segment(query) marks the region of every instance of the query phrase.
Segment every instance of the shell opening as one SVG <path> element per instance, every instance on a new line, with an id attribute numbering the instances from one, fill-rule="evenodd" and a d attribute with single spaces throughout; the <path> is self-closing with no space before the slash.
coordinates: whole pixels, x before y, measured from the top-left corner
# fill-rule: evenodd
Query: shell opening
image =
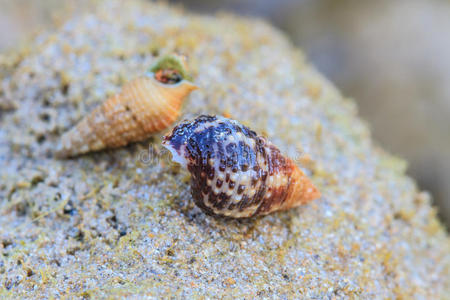
<path id="1" fill-rule="evenodd" d="M 178 163 L 184 167 L 187 167 L 187 161 L 183 154 L 184 150 L 183 152 L 182 148 L 181 148 L 177 151 L 174 146 L 169 143 L 171 142 L 165 141 L 162 144 L 164 147 L 170 151 L 172 155 L 172 160 L 177 163 Z"/>
<path id="2" fill-rule="evenodd" d="M 184 86 L 188 88 L 188 90 L 192 91 L 198 89 L 199 89 L 199 87 L 193 83 L 187 80 L 182 80 L 178 82 L 169 84 L 157 80 L 154 73 L 150 72 L 146 72 L 145 75 L 146 76 L 149 78 L 153 79 L 156 83 L 161 85 L 165 87 L 166 88 L 177 88 L 181 86 Z"/>
<path id="3" fill-rule="evenodd" d="M 164 69 L 157 71 L 154 75 L 155 79 L 160 82 L 164 84 L 174 84 L 178 83 L 183 80 L 182 76 L 181 75 L 177 70 L 171 69 Z"/>

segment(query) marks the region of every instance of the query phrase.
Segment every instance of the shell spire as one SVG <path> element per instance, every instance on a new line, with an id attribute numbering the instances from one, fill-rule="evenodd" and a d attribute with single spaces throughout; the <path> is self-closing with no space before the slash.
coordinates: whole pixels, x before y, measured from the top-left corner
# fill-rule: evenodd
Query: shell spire
<path id="1" fill-rule="evenodd" d="M 268 141 L 237 121 L 218 116 L 207 116 L 203 115 L 192 121 L 185 121 L 175 127 L 170 135 L 164 137 L 163 145 L 172 153 L 173 160 L 186 167 L 191 174 L 191 182 L 192 194 L 196 205 L 208 214 L 239 218 L 243 218 L 268 214 L 275 211 L 286 210 L 309 202 L 320 197 L 320 193 L 310 180 L 291 159 L 283 156 L 278 148 Z"/>
<path id="2" fill-rule="evenodd" d="M 198 87 L 189 81 L 184 62 L 178 56 L 170 55 L 162 58 L 145 74 L 125 84 L 119 93 L 109 98 L 85 117 L 74 127 L 63 135 L 56 153 L 57 157 L 70 157 L 93 151 L 124 146 L 132 142 L 141 141 L 147 138 L 152 134 L 168 127 L 176 121 L 179 116 L 183 102 L 187 95 Z"/>

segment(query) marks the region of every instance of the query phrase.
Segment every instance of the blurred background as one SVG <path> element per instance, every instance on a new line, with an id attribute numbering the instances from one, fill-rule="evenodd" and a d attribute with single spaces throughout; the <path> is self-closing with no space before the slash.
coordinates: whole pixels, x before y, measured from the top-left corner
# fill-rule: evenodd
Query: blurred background
<path id="1" fill-rule="evenodd" d="M 430 191 L 439 210 L 442 219 L 449 229 L 450 222 L 450 0 L 380 0 L 376 1 L 348 0 L 208 0 L 170 0 L 195 12 L 208 13 L 227 11 L 243 15 L 264 18 L 285 32 L 293 42 L 305 51 L 310 61 L 341 90 L 344 96 L 354 98 L 359 106 L 360 114 L 371 126 L 375 140 L 389 151 L 409 161 L 408 173 L 418 181 L 420 188 Z M 80 9 L 79 2 L 52 0 L 33 1 L 29 0 L 0 0 L 0 52 L 19 46 L 36 30 L 51 27 L 55 20 L 61 22 L 58 12 L 68 5 Z"/>

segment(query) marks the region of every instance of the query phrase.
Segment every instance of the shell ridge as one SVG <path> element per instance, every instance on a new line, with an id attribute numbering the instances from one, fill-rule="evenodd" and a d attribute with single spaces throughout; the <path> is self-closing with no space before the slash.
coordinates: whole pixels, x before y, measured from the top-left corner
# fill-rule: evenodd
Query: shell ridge
<path id="1" fill-rule="evenodd" d="M 241 184 L 242 180 L 242 172 L 238 172 L 237 175 L 233 174 L 231 170 L 230 175 L 230 181 L 234 182 L 235 184 L 232 195 L 236 196 L 235 197 L 228 206 L 228 208 L 230 207 L 234 208 L 233 211 L 235 210 L 237 206 L 236 204 L 240 202 L 242 199 L 242 195 L 236 195 L 238 189 Z M 229 129 L 235 141 L 237 140 L 236 130 L 233 127 Z M 242 154 L 242 151 L 241 153 L 238 154 Z"/>
<path id="2" fill-rule="evenodd" d="M 74 149 L 73 155 L 82 154 L 86 153 L 91 149 L 92 145 L 93 136 L 95 136 L 95 131 L 90 125 L 90 118 L 86 118 L 76 125 L 76 131 L 72 131 L 71 140 L 72 146 Z"/>
<path id="3" fill-rule="evenodd" d="M 145 136 L 147 131 L 146 130 L 145 124 L 143 122 L 142 118 L 139 116 L 143 114 L 143 112 L 142 111 L 138 111 L 143 107 L 140 106 L 144 106 L 144 102 L 139 98 L 137 97 L 136 93 L 129 89 L 127 89 L 124 93 L 123 97 L 126 97 L 127 99 L 129 111 L 130 116 L 135 126 L 134 127 L 134 131 L 135 139 L 138 139 L 138 137 Z M 136 79 L 136 83 L 139 83 L 138 79 Z M 135 85 L 130 86 L 131 87 Z"/>
<path id="4" fill-rule="evenodd" d="M 137 118 L 140 122 L 145 132 L 150 132 L 156 129 L 153 125 L 153 119 L 151 116 L 155 114 L 153 107 L 149 105 L 147 97 L 151 97 L 152 95 L 148 95 L 150 91 L 148 89 L 143 91 L 140 88 L 141 85 L 145 86 L 148 82 L 143 78 L 137 78 L 134 84 L 129 86 L 127 93 L 129 96 L 131 104 L 132 102 L 133 109 L 137 110 L 136 114 L 139 116 Z"/>
<path id="5" fill-rule="evenodd" d="M 143 116 L 148 124 L 142 123 L 145 131 L 149 132 L 156 131 L 157 127 L 155 124 L 155 118 L 146 116 L 150 116 L 157 115 L 157 112 L 153 105 L 153 99 L 154 94 L 151 93 L 153 89 L 147 90 L 142 90 L 141 85 L 145 85 L 148 84 L 148 81 L 142 81 L 141 84 L 137 84 L 130 86 L 130 92 L 135 103 L 139 103 L 142 102 L 148 112 L 140 112 Z M 149 100 L 144 95 L 148 94 Z"/>
<path id="6" fill-rule="evenodd" d="M 256 160 L 251 160 L 252 155 L 249 162 L 250 166 L 245 172 L 239 172 L 240 181 L 239 179 L 240 184 L 245 186 L 245 191 L 244 191 L 239 204 L 239 211 L 242 212 L 247 207 L 255 200 L 256 192 L 251 197 L 247 194 L 249 191 L 253 191 L 254 187 L 251 186 L 251 170 L 258 164 Z M 236 139 L 240 143 L 237 145 L 246 145 L 246 139 L 248 139 L 244 132 L 244 126 L 239 126 L 239 124 L 234 123 L 233 125 L 234 129 L 233 133 Z M 237 147 L 240 151 L 241 156 L 242 154 L 242 147 Z M 242 182 L 244 174 L 245 174 L 246 181 Z M 255 149 L 250 149 L 251 153 Z"/>
<path id="7" fill-rule="evenodd" d="M 164 127 L 165 127 L 169 126 L 165 124 L 172 123 L 179 115 L 180 106 L 177 102 L 173 103 L 172 102 L 174 98 L 176 99 L 179 97 L 175 97 L 168 92 L 170 91 L 164 91 L 163 89 L 159 89 L 155 92 L 159 94 L 157 98 L 161 99 L 160 104 L 160 110 L 161 114 L 165 116 L 164 118 L 161 118 Z M 164 105 L 165 109 L 161 109 Z"/>
<path id="8" fill-rule="evenodd" d="M 283 197 L 281 201 L 280 202 L 280 209 L 285 209 L 286 205 L 290 204 L 289 203 L 289 198 L 291 189 L 296 182 L 295 177 L 292 176 L 292 170 L 291 168 L 289 174 L 287 173 L 285 173 L 288 180 L 286 187 L 283 193 Z M 294 168 L 296 167 L 295 165 Z"/>
<path id="9" fill-rule="evenodd" d="M 120 94 L 110 97 L 104 104 L 100 106 L 102 112 L 105 116 L 105 121 L 103 126 L 99 124 L 91 124 L 95 131 L 99 131 L 99 135 L 104 143 L 114 148 L 122 145 L 127 143 L 129 141 L 123 141 L 123 121 L 121 117 L 121 112 L 125 111 L 125 107 L 122 103 L 126 101 L 122 92 Z M 95 114 L 94 112 L 88 115 L 87 119 L 91 118 Z"/>
<path id="10" fill-rule="evenodd" d="M 91 114 L 81 122 L 79 124 L 81 127 L 83 123 L 84 124 L 89 128 L 90 133 L 90 137 L 85 137 L 82 139 L 86 139 L 89 141 L 88 146 L 89 146 L 89 150 L 95 150 L 95 146 L 96 146 L 100 147 L 102 143 L 104 146 L 105 142 L 102 138 L 102 136 L 98 134 L 98 126 L 95 126 L 96 113 L 101 113 L 103 118 L 106 118 L 102 109 L 95 109 L 92 114 Z M 95 145 L 95 141 L 96 142 L 98 143 Z"/>
<path id="11" fill-rule="evenodd" d="M 166 94 L 165 96 L 163 92 L 162 91 L 162 87 L 157 87 L 153 81 L 157 81 L 156 80 L 152 80 L 152 85 L 154 87 L 152 96 L 152 107 L 158 116 L 160 116 L 159 118 L 155 118 L 155 126 L 159 131 L 161 127 L 162 128 L 166 127 L 165 122 L 164 123 L 166 117 L 171 115 L 165 113 L 166 109 L 172 111 L 170 112 L 175 114 L 176 110 L 171 110 L 171 108 L 169 104 L 171 99 L 168 99 Z M 170 97 L 172 96 L 171 94 Z"/>
<path id="12" fill-rule="evenodd" d="M 178 109 L 172 107 L 170 103 L 173 99 L 173 95 L 169 94 L 165 94 L 160 87 L 156 87 L 153 91 L 153 98 L 152 105 L 157 114 L 166 117 L 164 118 L 158 118 L 156 123 L 157 128 L 166 128 L 165 122 L 165 118 L 167 118 L 171 118 L 171 115 L 174 115 L 175 120 L 178 116 Z"/>
<path id="13" fill-rule="evenodd" d="M 221 171 L 216 169 L 216 171 L 218 175 L 217 177 L 219 177 L 219 175 L 222 175 L 220 179 L 221 181 L 222 179 L 222 184 L 217 194 L 219 195 L 224 192 L 226 187 L 228 186 L 225 181 L 226 181 L 226 174 L 228 170 L 228 166 L 224 171 Z M 228 152 L 227 147 L 230 143 L 228 139 L 224 139 L 222 134 L 224 133 L 218 129 L 217 132 L 222 138 L 222 148 L 224 149 L 223 151 L 225 152 L 225 156 L 228 160 Z M 225 197 L 219 204 L 224 205 L 227 200 Z M 230 153 L 231 155 L 234 153 Z"/>

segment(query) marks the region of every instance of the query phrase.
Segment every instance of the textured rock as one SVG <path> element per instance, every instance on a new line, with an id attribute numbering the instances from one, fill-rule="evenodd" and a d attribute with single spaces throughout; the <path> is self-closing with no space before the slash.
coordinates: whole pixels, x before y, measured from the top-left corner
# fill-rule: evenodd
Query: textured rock
<path id="1" fill-rule="evenodd" d="M 75 15 L 54 32 L 39 34 L 28 49 L 1 57 L 0 128 L 0 297 L 103 296 L 114 295 L 196 297 L 203 295 L 214 297 L 338 297 L 393 298 L 397 296 L 410 297 L 442 298 L 450 293 L 450 245 L 448 237 L 437 220 L 428 196 L 418 190 L 413 181 L 404 175 L 405 163 L 387 154 L 372 143 L 367 126 L 358 118 L 354 103 L 344 98 L 304 60 L 283 35 L 261 21 L 242 19 L 226 15 L 212 17 L 191 15 L 163 5 L 129 1 L 126 6 L 117 1 L 100 4 L 91 14 Z M 142 73 L 161 55 L 175 51 L 186 53 L 196 83 L 202 88 L 188 97 L 183 112 L 186 119 L 202 113 L 228 115 L 263 133 L 301 166 L 323 193 L 320 199 L 300 208 L 245 221 L 216 219 L 203 214 L 193 203 L 190 193 L 188 173 L 173 165 L 160 144 L 163 132 L 146 141 L 122 149 L 105 151 L 69 160 L 55 160 L 52 154 L 61 134 L 108 96 L 118 91 L 124 82 Z"/>

